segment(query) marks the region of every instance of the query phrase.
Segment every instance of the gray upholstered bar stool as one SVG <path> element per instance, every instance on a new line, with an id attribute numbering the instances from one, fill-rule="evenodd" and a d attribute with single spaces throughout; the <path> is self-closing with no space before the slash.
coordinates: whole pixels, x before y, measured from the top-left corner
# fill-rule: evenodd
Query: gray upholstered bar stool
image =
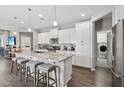
<path id="1" fill-rule="evenodd" d="M 31 77 L 31 75 L 34 79 L 34 86 L 36 86 L 36 69 L 38 65 L 43 64 L 43 62 L 38 61 L 34 61 L 30 60 L 27 64 L 26 62 L 26 68 L 25 81 L 26 83 L 28 81 L 28 77 Z"/>
<path id="2" fill-rule="evenodd" d="M 36 86 L 38 86 L 38 83 L 41 82 L 42 84 L 45 84 L 46 83 L 47 84 L 47 87 L 52 87 L 55 84 L 56 87 L 57 87 L 57 84 L 58 82 L 57 82 L 57 72 L 56 72 L 56 68 L 58 67 L 56 65 L 49 64 L 47 63 L 37 66 L 37 76 L 36 77 L 37 80 L 36 80 Z M 54 76 L 54 78 L 52 76 Z M 50 84 L 51 82 L 52 84 Z M 50 76 L 51 73 L 51 76 Z M 55 74 L 53 75 L 53 74 Z M 50 82 L 50 81 L 52 81 Z M 54 72 L 54 73 L 53 72 Z M 45 81 L 44 81 L 45 80 Z"/>
<path id="3" fill-rule="evenodd" d="M 20 57 L 13 57 L 11 63 L 11 72 L 13 72 L 14 64 L 15 64 L 16 75 L 18 75 L 18 71 L 19 73 L 19 79 L 21 80 L 23 72 L 24 74 L 25 72 L 26 65 L 25 67 L 25 64 L 30 60 Z"/>

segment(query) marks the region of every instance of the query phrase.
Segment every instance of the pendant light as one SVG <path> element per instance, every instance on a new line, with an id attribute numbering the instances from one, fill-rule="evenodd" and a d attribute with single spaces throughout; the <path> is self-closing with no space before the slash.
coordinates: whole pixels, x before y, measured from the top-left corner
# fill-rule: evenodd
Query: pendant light
<path id="1" fill-rule="evenodd" d="M 17 27 L 16 29 L 16 23 L 17 17 L 14 17 L 15 23 L 15 28 L 14 35 L 16 35 L 16 31 Z"/>
<path id="2" fill-rule="evenodd" d="M 56 10 L 56 4 L 54 7 L 54 17 L 55 17 L 53 22 L 53 26 L 56 26 L 54 27 L 58 26 L 56 15 L 57 15 Z"/>
<path id="3" fill-rule="evenodd" d="M 28 19 L 29 23 L 28 31 L 31 32 L 32 28 L 31 30 L 31 10 L 33 10 L 29 8 L 28 10 L 29 12 L 29 21 Z"/>

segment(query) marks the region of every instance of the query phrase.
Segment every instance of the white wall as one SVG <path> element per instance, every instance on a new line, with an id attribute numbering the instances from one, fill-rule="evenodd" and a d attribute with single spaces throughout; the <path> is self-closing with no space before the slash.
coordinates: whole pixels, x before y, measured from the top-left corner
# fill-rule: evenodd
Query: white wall
<path id="1" fill-rule="evenodd" d="M 124 11 L 124 5 L 116 5 L 114 6 L 113 15 L 113 25 L 117 23 L 119 19 L 124 19 L 124 14 L 123 9 Z"/>
<path id="2" fill-rule="evenodd" d="M 111 29 L 112 25 L 112 15 L 110 14 L 109 13 L 106 17 L 102 18 L 99 20 L 95 22 L 95 31 L 98 31 L 96 32 L 101 31 L 106 31 Z M 107 16 L 108 16 L 108 17 L 107 18 Z"/>

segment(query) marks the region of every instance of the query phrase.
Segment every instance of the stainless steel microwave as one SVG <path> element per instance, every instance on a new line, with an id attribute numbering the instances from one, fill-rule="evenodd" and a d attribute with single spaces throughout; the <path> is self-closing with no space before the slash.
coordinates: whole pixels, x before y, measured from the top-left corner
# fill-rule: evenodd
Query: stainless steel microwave
<path id="1" fill-rule="evenodd" d="M 50 40 L 50 44 L 58 44 L 58 38 L 51 38 Z"/>

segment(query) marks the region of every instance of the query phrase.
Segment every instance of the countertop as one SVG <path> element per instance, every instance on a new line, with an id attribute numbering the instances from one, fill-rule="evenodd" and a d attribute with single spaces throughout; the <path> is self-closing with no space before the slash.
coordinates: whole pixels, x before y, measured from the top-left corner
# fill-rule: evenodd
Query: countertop
<path id="1" fill-rule="evenodd" d="M 73 54 L 61 53 L 57 52 L 56 54 L 56 52 L 52 52 L 40 53 L 36 53 L 29 51 L 27 52 L 21 52 L 15 53 L 17 57 L 24 57 L 28 59 L 39 61 L 52 62 L 61 62 L 73 56 Z"/>

